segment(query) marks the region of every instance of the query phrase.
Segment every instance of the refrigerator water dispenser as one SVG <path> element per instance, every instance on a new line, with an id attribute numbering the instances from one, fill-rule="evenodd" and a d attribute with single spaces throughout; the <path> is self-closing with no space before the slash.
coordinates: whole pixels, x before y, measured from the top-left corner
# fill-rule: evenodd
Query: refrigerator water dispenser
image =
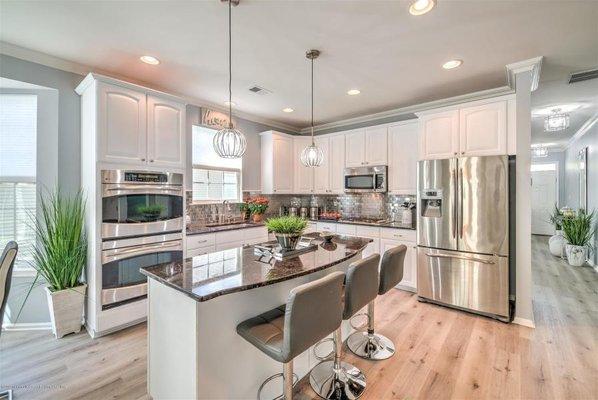
<path id="1" fill-rule="evenodd" d="M 426 190 L 421 192 L 420 197 L 421 203 L 420 208 L 421 212 L 421 216 L 425 217 L 436 218 L 442 218 L 442 211 L 441 213 L 442 206 L 442 190 Z"/>

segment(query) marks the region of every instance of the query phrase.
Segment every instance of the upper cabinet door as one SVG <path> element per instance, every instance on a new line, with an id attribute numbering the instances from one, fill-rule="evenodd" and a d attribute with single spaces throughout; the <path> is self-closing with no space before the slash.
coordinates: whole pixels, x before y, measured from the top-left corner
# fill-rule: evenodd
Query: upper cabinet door
<path id="1" fill-rule="evenodd" d="M 457 155 L 459 151 L 459 110 L 452 110 L 428 115 L 422 115 L 419 119 L 419 159 L 441 159 L 453 157 Z"/>
<path id="2" fill-rule="evenodd" d="M 184 133 L 185 117 L 185 105 L 150 95 L 149 94 L 147 97 L 148 121 L 148 161 L 150 165 L 178 168 L 184 168 L 184 147 L 185 137 Z"/>
<path id="3" fill-rule="evenodd" d="M 507 114 L 506 101 L 498 102 L 460 109 L 460 121 L 459 125 L 460 137 L 460 155 L 467 156 L 507 155 Z"/>
<path id="4" fill-rule="evenodd" d="M 304 166 L 301 161 L 301 154 L 304 149 L 311 144 L 311 138 L 301 137 L 297 138 L 293 138 L 294 153 L 292 159 L 294 163 L 294 189 L 293 193 L 298 193 L 309 194 L 313 193 L 314 187 L 314 168 Z"/>
<path id="5" fill-rule="evenodd" d="M 329 146 L 330 140 L 329 138 L 317 138 L 316 136 L 315 141 L 316 146 L 322 150 L 323 156 L 323 161 L 322 165 L 313 169 L 314 185 L 313 183 L 314 193 L 325 194 L 330 193 L 330 171 L 331 165 L 330 154 L 330 150 Z"/>
<path id="6" fill-rule="evenodd" d="M 365 154 L 366 148 L 365 129 L 360 129 L 358 130 L 352 131 L 346 134 L 345 138 L 346 152 L 346 167 L 360 167 L 365 165 Z"/>
<path id="7" fill-rule="evenodd" d="M 366 148 L 365 159 L 365 165 L 387 165 L 388 161 L 387 157 L 388 151 L 388 138 L 387 133 L 388 129 L 385 125 L 384 127 L 380 127 L 366 128 L 365 133 Z"/>
<path id="8" fill-rule="evenodd" d="M 329 170 L 330 174 L 329 183 L 330 181 L 329 187 L 330 193 L 340 194 L 344 193 L 344 179 L 345 157 L 345 135 L 340 134 L 329 138 L 329 148 L 330 166 Z"/>
<path id="9" fill-rule="evenodd" d="M 293 159 L 293 140 L 290 138 L 278 136 L 274 136 L 272 145 L 273 153 L 273 193 L 293 193 L 293 170 L 294 166 Z"/>
<path id="10" fill-rule="evenodd" d="M 405 194 L 416 195 L 417 182 L 417 154 L 414 150 L 418 144 L 418 126 L 417 122 L 392 126 L 389 129 L 389 142 L 388 154 L 389 192 L 395 194 Z"/>
<path id="11" fill-rule="evenodd" d="M 98 87 L 98 109 L 97 120 L 99 155 L 99 160 L 105 162 L 131 164 L 145 164 L 147 151 L 146 144 L 146 94 L 121 87 L 99 82 Z"/>

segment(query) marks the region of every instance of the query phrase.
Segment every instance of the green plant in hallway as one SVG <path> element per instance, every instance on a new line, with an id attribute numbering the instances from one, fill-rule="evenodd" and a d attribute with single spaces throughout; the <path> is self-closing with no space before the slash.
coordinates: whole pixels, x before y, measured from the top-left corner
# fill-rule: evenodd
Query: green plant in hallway
<path id="1" fill-rule="evenodd" d="M 566 241 L 566 252 L 568 263 L 573 266 L 582 266 L 585 262 L 587 258 L 589 250 L 593 248 L 591 242 L 593 236 L 595 232 L 594 221 L 595 212 L 588 213 L 584 210 L 580 209 L 576 216 L 571 218 L 564 218 L 562 222 L 564 237 Z"/>
<path id="2" fill-rule="evenodd" d="M 46 291 L 54 335 L 59 338 L 69 333 L 80 332 L 83 313 L 83 307 L 87 285 L 83 282 L 83 270 L 86 264 L 87 252 L 87 241 L 84 228 L 84 221 L 85 209 L 83 195 L 81 191 L 72 196 L 67 196 L 58 189 L 53 193 L 41 196 L 40 203 L 40 216 L 35 218 L 33 224 L 38 240 L 34 249 L 32 267 L 38 272 L 32 287 L 41 279 L 46 283 Z"/>
<path id="3" fill-rule="evenodd" d="M 266 226 L 268 230 L 274 233 L 280 246 L 284 250 L 294 250 L 301 235 L 307 226 L 307 222 L 305 219 L 295 216 L 280 216 L 282 217 L 271 218 L 266 221 Z"/>

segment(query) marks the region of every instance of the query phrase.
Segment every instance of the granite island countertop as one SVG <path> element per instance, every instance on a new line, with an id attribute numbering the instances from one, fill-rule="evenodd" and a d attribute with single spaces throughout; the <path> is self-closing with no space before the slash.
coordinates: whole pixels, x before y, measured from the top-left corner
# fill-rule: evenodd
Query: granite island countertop
<path id="1" fill-rule="evenodd" d="M 227 223 L 219 224 L 209 225 L 198 223 L 191 223 L 187 224 L 186 229 L 186 235 L 193 235 L 226 231 L 232 230 L 253 228 L 266 226 L 263 222 L 257 223 L 249 221 L 234 223 L 226 224 Z"/>
<path id="2" fill-rule="evenodd" d="M 364 249 L 373 239 L 335 235 L 332 239 L 332 243 L 323 243 L 318 233 L 303 235 L 315 238 L 313 243 L 318 245 L 316 250 L 280 261 L 271 258 L 263 257 L 254 254 L 253 246 L 246 246 L 197 256 L 178 261 L 141 268 L 141 273 L 183 293 L 199 302 L 203 302 L 227 294 L 249 290 L 270 285 L 326 269 L 350 259 Z"/>

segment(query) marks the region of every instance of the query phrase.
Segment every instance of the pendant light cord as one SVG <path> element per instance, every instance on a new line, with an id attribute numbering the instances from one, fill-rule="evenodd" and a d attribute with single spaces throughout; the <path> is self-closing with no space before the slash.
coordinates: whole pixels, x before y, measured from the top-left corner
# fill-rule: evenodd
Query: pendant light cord
<path id="1" fill-rule="evenodd" d="M 314 144 L 314 92 L 314 59 L 312 56 L 311 61 L 311 129 L 312 143 L 312 147 Z"/>
<path id="2" fill-rule="evenodd" d="M 231 129 L 233 128 L 232 119 L 232 31 L 231 27 L 232 23 L 231 24 L 232 17 L 231 19 L 232 0 L 228 0 L 229 10 L 229 19 L 228 23 L 229 37 L 229 128 Z"/>

